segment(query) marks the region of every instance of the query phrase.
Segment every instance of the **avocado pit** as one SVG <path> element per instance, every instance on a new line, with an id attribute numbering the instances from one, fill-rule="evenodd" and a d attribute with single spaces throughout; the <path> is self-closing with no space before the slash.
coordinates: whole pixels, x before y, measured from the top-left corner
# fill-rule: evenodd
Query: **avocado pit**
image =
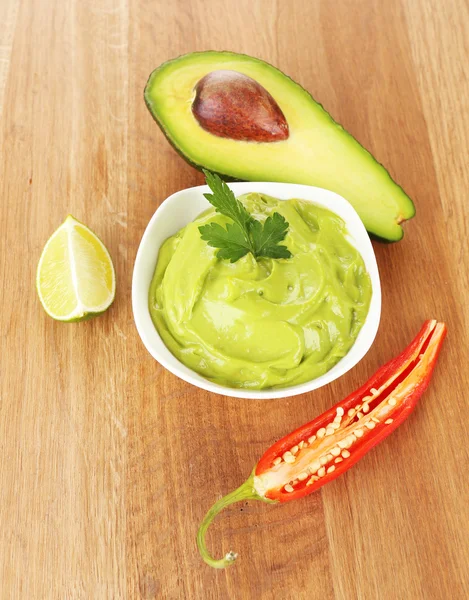
<path id="1" fill-rule="evenodd" d="M 266 89 L 253 79 L 239 72 L 230 70 L 216 70 L 205 75 L 197 84 L 195 88 L 196 95 L 192 105 L 192 113 L 203 129 L 216 136 L 240 141 L 261 142 L 275 142 L 284 140 L 289 137 L 289 127 L 284 115 L 275 100 Z"/>

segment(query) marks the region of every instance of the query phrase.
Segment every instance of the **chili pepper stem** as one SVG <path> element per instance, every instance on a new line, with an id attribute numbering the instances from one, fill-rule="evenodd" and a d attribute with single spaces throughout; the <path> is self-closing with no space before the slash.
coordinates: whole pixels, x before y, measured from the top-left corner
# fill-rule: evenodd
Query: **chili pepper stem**
<path id="1" fill-rule="evenodd" d="M 226 507 L 234 503 L 245 500 L 258 500 L 270 503 L 273 502 L 262 497 L 257 493 L 253 485 L 254 479 L 254 472 L 242 485 L 219 500 L 214 504 L 206 514 L 199 528 L 197 535 L 197 543 L 199 551 L 203 559 L 209 566 L 220 569 L 225 568 L 233 564 L 237 558 L 238 554 L 230 550 L 223 559 L 216 559 L 211 556 L 206 546 L 205 536 L 208 529 L 214 518 Z"/>

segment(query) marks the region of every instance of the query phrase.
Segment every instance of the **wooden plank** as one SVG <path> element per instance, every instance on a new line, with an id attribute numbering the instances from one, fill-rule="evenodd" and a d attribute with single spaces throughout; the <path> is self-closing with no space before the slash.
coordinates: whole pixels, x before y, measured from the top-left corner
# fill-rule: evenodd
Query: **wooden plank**
<path id="1" fill-rule="evenodd" d="M 11 598 L 119 598 L 125 595 L 125 471 L 127 438 L 125 374 L 127 369 L 126 338 L 131 332 L 129 299 L 130 271 L 126 268 L 127 232 L 126 220 L 127 202 L 127 9 L 124 2 L 115 10 L 113 1 L 34 2 L 20 3 L 4 107 L 5 123 L 1 140 L 0 197 L 2 311 L 0 317 L 2 369 L 1 394 L 0 517 L 3 537 L 0 578 L 3 596 Z M 34 273 L 43 244 L 69 212 L 87 223 L 107 244 L 116 265 L 119 290 L 114 306 L 102 318 L 76 325 L 55 323 L 43 313 L 34 290 Z"/>
<path id="2" fill-rule="evenodd" d="M 0 5 L 0 23 L 2 24 L 0 30 L 0 120 L 2 116 L 3 102 L 10 63 L 11 53 L 13 41 L 17 18 L 19 4 L 18 0 L 4 0 Z"/>

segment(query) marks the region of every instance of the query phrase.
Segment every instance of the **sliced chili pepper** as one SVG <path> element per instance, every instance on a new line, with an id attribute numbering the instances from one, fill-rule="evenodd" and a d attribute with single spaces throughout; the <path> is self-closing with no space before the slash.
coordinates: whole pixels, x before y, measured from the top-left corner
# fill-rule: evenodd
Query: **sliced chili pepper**
<path id="1" fill-rule="evenodd" d="M 222 509 L 235 502 L 248 499 L 254 499 L 272 503 L 284 502 L 307 495 L 345 472 L 372 448 L 390 434 L 409 416 L 429 382 L 446 332 L 445 324 L 430 320 L 425 322 L 415 339 L 401 354 L 378 370 L 364 385 L 320 416 L 281 439 L 264 453 L 247 481 L 237 489 L 215 503 L 206 515 L 198 531 L 197 542 L 202 558 L 212 567 L 223 568 L 232 564 L 238 555 L 231 551 L 223 558 L 218 560 L 211 557 L 205 545 L 205 534 L 211 522 Z"/>

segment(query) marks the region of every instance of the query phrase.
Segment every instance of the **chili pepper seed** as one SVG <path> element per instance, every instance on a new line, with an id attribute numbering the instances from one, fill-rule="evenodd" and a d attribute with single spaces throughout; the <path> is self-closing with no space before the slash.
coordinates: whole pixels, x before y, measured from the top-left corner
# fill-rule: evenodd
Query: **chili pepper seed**
<path id="1" fill-rule="evenodd" d="M 391 398 L 388 400 L 388 404 L 392 406 L 394 406 L 398 403 L 397 402 L 395 398 Z"/>
<path id="2" fill-rule="evenodd" d="M 328 474 L 333 472 L 335 470 L 335 466 L 333 465 L 331 466 L 327 469 L 327 472 Z"/>
<path id="3" fill-rule="evenodd" d="M 350 457 L 350 452 L 348 450 L 344 449 L 341 454 L 342 454 L 343 459 L 344 458 L 346 458 Z"/>
<path id="4" fill-rule="evenodd" d="M 278 457 L 274 459 L 273 464 L 275 466 L 281 463 L 282 462 L 282 458 L 280 457 Z"/>
<path id="5" fill-rule="evenodd" d="M 312 462 L 308 469 L 311 474 L 312 474 L 316 473 L 321 466 L 321 463 L 317 460 L 316 460 Z"/>
<path id="6" fill-rule="evenodd" d="M 308 439 L 308 443 L 311 444 L 316 440 L 316 435 L 314 435 L 309 438 Z"/>
<path id="7" fill-rule="evenodd" d="M 308 474 L 305 472 L 303 472 L 298 475 L 298 479 L 299 481 L 303 481 L 308 478 Z"/>
<path id="8" fill-rule="evenodd" d="M 292 453 L 288 451 L 283 454 L 283 460 L 287 463 L 291 464 L 295 462 L 295 457 L 291 454 Z"/>
<path id="9" fill-rule="evenodd" d="M 319 438 L 323 438 L 326 434 L 326 429 L 323 427 L 324 428 L 320 428 L 317 432 L 317 437 Z"/>
<path id="10" fill-rule="evenodd" d="M 285 491 L 290 493 L 294 491 L 294 488 L 289 484 L 288 484 L 284 486 Z"/>
<path id="11" fill-rule="evenodd" d="M 290 450 L 290 452 L 294 455 L 296 455 L 298 453 L 299 449 L 298 445 L 293 446 Z"/>
<path id="12" fill-rule="evenodd" d="M 331 449 L 331 454 L 335 457 L 339 456 L 341 452 L 341 449 L 337 446 Z"/>
<path id="13" fill-rule="evenodd" d="M 372 429 L 375 427 L 375 423 L 374 422 L 370 420 L 369 422 L 368 420 L 365 424 L 366 427 L 371 430 Z"/>
<path id="14" fill-rule="evenodd" d="M 362 437 L 364 433 L 362 429 L 359 428 L 355 430 L 354 429 L 354 433 L 356 437 L 360 438 Z"/>
<path id="15" fill-rule="evenodd" d="M 337 416 L 338 416 L 342 417 L 344 414 L 344 409 L 342 407 L 338 407 L 336 411 Z"/>
<path id="16" fill-rule="evenodd" d="M 362 408 L 363 412 L 364 414 L 365 412 L 365 414 L 369 412 L 369 405 L 365 403 Z"/>
<path id="17" fill-rule="evenodd" d="M 388 418 L 385 422 L 385 424 L 390 424 L 394 421 L 393 420 L 391 417 L 389 420 Z"/>
<path id="18" fill-rule="evenodd" d="M 350 418 L 351 417 L 355 414 L 355 410 L 352 408 L 348 410 L 347 414 Z"/>
<path id="19" fill-rule="evenodd" d="M 318 473 L 317 473 L 319 477 L 323 477 L 325 475 L 326 471 L 324 466 L 322 467 L 318 470 Z"/>
<path id="20" fill-rule="evenodd" d="M 326 430 L 326 435 L 328 436 L 333 435 L 335 430 L 334 429 L 332 426 L 328 426 Z"/>
<path id="21" fill-rule="evenodd" d="M 337 458 L 336 458 L 334 462 L 337 464 L 343 461 L 343 458 L 339 457 Z"/>

